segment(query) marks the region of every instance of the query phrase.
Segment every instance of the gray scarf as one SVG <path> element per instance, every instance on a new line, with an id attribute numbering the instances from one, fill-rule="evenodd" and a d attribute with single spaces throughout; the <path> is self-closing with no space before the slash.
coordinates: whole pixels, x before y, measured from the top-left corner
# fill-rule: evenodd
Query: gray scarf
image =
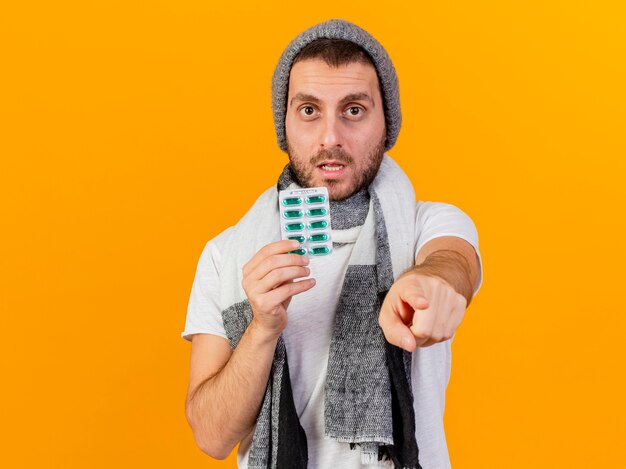
<path id="1" fill-rule="evenodd" d="M 410 354 L 386 342 L 378 323 L 378 314 L 384 297 L 397 276 L 413 264 L 415 200 L 411 185 L 402 170 L 386 155 L 379 171 L 370 187 L 341 202 L 331 202 L 333 238 L 341 239 L 340 231 L 362 226 L 351 256 L 337 306 L 326 377 L 324 417 L 327 436 L 360 448 L 363 463 L 368 464 L 383 459 L 391 459 L 397 468 L 419 468 L 412 395 L 410 384 Z M 305 468 L 308 460 L 306 436 L 299 422 L 293 399 L 285 342 L 281 336 L 278 341 L 267 387 L 256 425 L 248 461 L 248 468 Z M 265 192 L 237 225 L 227 247 L 228 255 L 222 278 L 223 322 L 231 347 L 235 348 L 252 318 L 250 305 L 241 288 L 231 283 L 235 280 L 241 285 L 241 268 L 260 247 L 280 238 L 278 217 L 277 190 L 299 187 L 288 165 L 279 178 L 278 186 Z"/>

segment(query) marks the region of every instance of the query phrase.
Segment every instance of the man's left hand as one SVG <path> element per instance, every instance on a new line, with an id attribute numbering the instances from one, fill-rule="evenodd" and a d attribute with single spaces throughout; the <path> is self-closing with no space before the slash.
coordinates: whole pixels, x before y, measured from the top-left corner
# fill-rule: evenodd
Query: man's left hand
<path id="1" fill-rule="evenodd" d="M 398 278 L 389 291 L 382 305 L 379 317 L 379 322 L 387 341 L 412 353 L 417 347 L 426 347 L 450 339 L 462 321 L 464 316 L 467 304 L 466 298 L 460 294 L 448 283 L 439 277 L 423 274 L 417 268 L 409 271 Z"/>

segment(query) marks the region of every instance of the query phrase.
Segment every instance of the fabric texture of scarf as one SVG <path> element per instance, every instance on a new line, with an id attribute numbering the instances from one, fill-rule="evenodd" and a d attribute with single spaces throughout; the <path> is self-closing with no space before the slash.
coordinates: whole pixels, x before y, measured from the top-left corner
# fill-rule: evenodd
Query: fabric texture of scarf
<path id="1" fill-rule="evenodd" d="M 360 231 L 351 255 L 337 306 L 327 368 L 324 417 L 326 436 L 360 449 L 363 464 L 371 464 L 383 459 L 391 459 L 396 468 L 420 469 L 415 431 L 415 419 L 410 377 L 411 354 L 387 342 L 378 324 L 378 314 L 385 296 L 395 279 L 414 263 L 414 244 L 415 196 L 411 183 L 400 167 L 386 154 L 378 172 L 368 189 L 357 193 L 342 202 L 331 202 L 331 219 L 333 243 L 341 243 L 343 234 L 355 229 Z M 220 296 L 224 326 L 231 348 L 235 349 L 252 318 L 251 307 L 241 286 L 243 265 L 263 246 L 280 238 L 278 190 L 299 187 L 288 165 L 279 178 L 278 185 L 265 191 L 235 227 L 226 247 L 220 280 Z M 281 335 L 278 340 L 267 386 L 251 444 L 248 462 L 249 469 L 264 468 L 293 469 L 306 468 L 308 462 L 306 435 L 299 422 L 293 398 L 285 343 Z"/>

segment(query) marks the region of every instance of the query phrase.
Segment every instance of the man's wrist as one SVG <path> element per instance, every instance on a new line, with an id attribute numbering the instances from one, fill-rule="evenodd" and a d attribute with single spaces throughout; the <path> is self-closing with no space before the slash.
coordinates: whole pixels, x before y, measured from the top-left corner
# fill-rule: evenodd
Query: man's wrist
<path id="1" fill-rule="evenodd" d="M 261 324 L 253 318 L 251 322 L 245 332 L 250 336 L 252 341 L 259 345 L 269 345 L 275 347 L 277 341 L 280 334 L 280 332 L 270 329 L 268 329 Z"/>
<path id="2" fill-rule="evenodd" d="M 437 250 L 428 255 L 422 263 L 413 267 L 409 272 L 417 272 L 421 274 L 440 278 L 450 285 L 455 291 L 463 296 L 467 302 L 466 307 L 468 307 L 473 296 L 473 287 L 471 281 L 471 272 L 469 264 L 463 255 L 453 250 Z"/>

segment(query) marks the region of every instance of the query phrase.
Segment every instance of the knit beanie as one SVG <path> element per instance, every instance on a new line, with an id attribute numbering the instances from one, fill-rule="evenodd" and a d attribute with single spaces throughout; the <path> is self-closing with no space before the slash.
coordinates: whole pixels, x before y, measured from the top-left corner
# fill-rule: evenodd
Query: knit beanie
<path id="1" fill-rule="evenodd" d="M 272 104 L 275 128 L 279 147 L 284 151 L 288 151 L 285 130 L 285 120 L 287 108 L 287 98 L 290 72 L 295 57 L 306 45 L 320 38 L 341 39 L 355 43 L 364 49 L 369 55 L 375 67 L 381 87 L 383 97 L 387 136 L 385 144 L 385 151 L 389 150 L 395 144 L 401 125 L 401 116 L 398 81 L 395 69 L 386 51 L 380 43 L 366 31 L 354 24 L 340 19 L 332 19 L 325 22 L 315 25 L 301 33 L 289 44 L 282 54 L 276 67 L 272 80 Z"/>

